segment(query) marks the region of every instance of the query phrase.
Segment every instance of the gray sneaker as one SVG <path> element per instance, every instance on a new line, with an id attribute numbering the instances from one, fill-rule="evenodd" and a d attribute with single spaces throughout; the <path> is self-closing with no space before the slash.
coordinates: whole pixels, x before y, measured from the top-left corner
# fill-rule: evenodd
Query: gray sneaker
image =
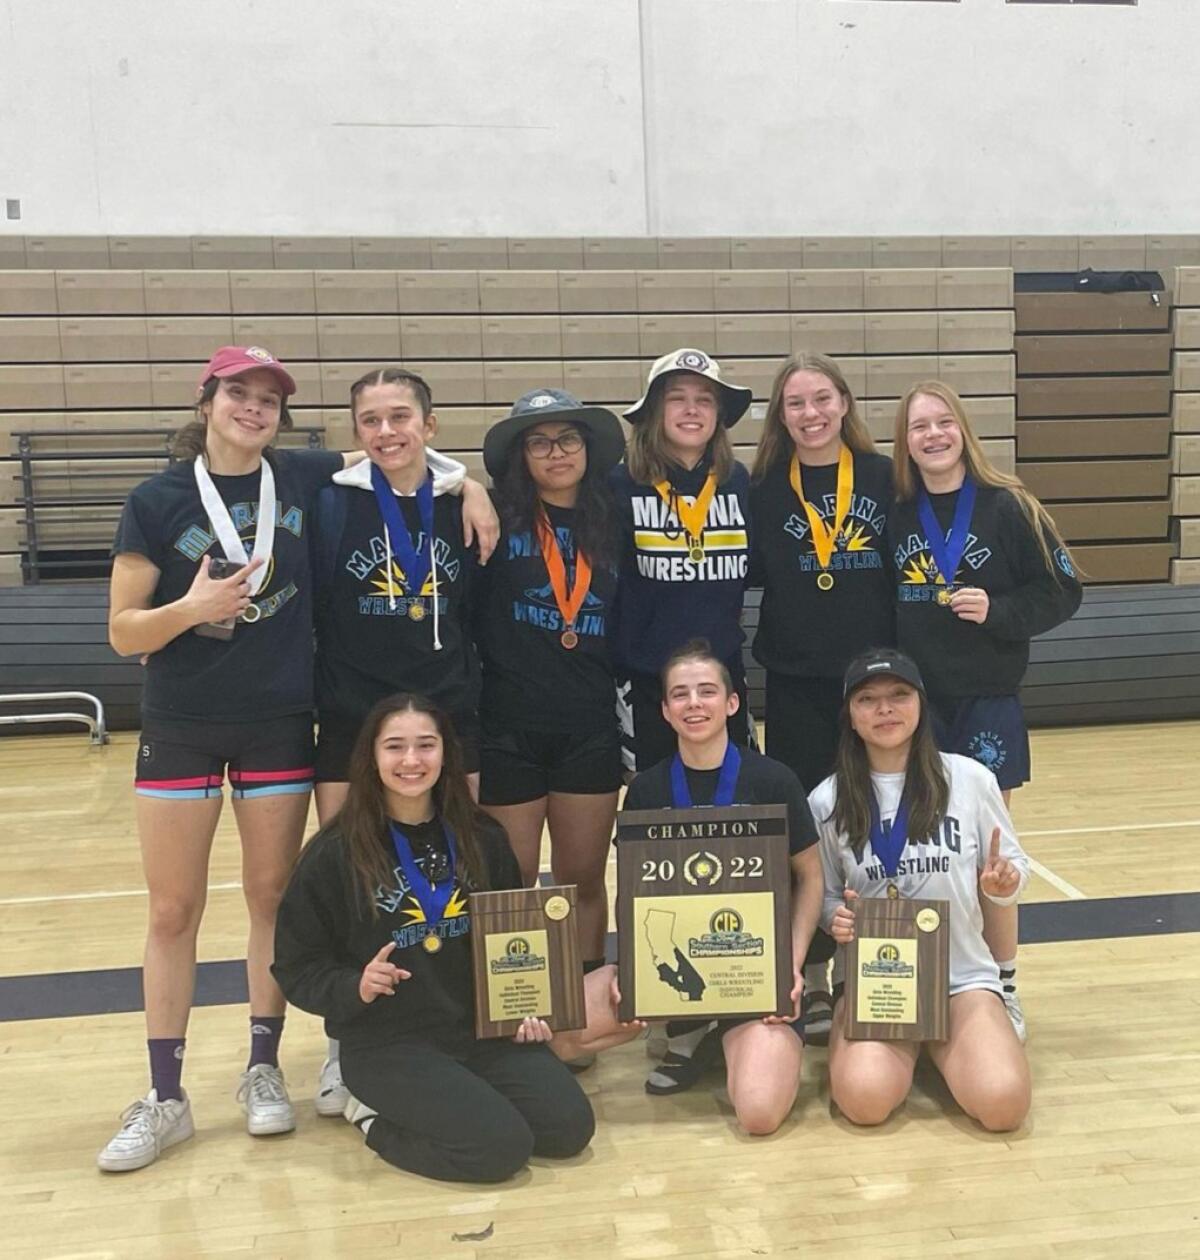
<path id="1" fill-rule="evenodd" d="M 147 1096 L 134 1102 L 122 1114 L 122 1126 L 97 1156 L 98 1168 L 112 1172 L 132 1171 L 153 1163 L 163 1151 L 193 1136 L 194 1126 L 189 1101 L 185 1095 L 182 1099 L 159 1101 L 153 1088 Z"/>
<path id="2" fill-rule="evenodd" d="M 250 1135 L 261 1136 L 285 1133 L 295 1129 L 295 1116 L 293 1107 L 287 1092 L 282 1071 L 279 1067 L 266 1064 L 256 1064 L 242 1075 L 237 1097 L 247 1115 L 247 1128 Z"/>
<path id="3" fill-rule="evenodd" d="M 350 1095 L 349 1091 L 342 1079 L 339 1060 L 326 1058 L 321 1069 L 318 1088 L 315 1098 L 316 1112 L 323 1117 L 343 1116 Z"/>

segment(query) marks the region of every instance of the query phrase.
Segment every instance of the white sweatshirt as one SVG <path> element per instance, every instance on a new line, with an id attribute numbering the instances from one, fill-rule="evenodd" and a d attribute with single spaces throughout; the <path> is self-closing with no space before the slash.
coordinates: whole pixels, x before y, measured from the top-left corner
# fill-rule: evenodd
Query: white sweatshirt
<path id="1" fill-rule="evenodd" d="M 990 898 L 998 904 L 1010 904 L 1018 898 L 1029 877 L 1029 860 L 1021 849 L 994 774 L 970 758 L 942 753 L 942 759 L 949 785 L 949 801 L 945 817 L 933 837 L 905 844 L 894 881 L 902 898 L 946 900 L 950 905 L 950 994 L 980 987 L 1001 993 L 999 970 L 984 939 L 978 878 L 987 861 L 993 827 L 1000 827 L 1000 854 L 1017 866 L 1021 876 L 1018 891 L 1008 898 Z M 825 887 L 821 925 L 827 930 L 847 887 L 864 897 L 886 897 L 889 880 L 868 839 L 858 860 L 843 835 L 836 832 L 831 817 L 836 799 L 836 778 L 832 775 L 815 788 L 808 798 L 820 835 L 820 851 Z M 871 779 L 883 820 L 890 823 L 900 802 L 905 774 L 871 774 Z"/>

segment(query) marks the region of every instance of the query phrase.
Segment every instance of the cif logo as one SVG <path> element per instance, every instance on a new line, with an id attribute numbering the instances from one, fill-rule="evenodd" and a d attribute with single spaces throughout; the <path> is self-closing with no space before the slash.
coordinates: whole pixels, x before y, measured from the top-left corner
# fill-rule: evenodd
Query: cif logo
<path id="1" fill-rule="evenodd" d="M 716 911 L 711 917 L 709 926 L 712 933 L 720 935 L 741 933 L 743 925 L 742 916 L 733 908 L 723 908 Z"/>
<path id="2" fill-rule="evenodd" d="M 720 879 L 723 872 L 723 865 L 718 856 L 706 850 L 690 854 L 683 866 L 684 876 L 688 883 L 694 886 L 702 884 L 711 887 Z"/>
<path id="3" fill-rule="evenodd" d="M 897 946 L 893 943 L 888 942 L 881 945 L 878 950 L 876 957 L 880 962 L 894 963 L 898 962 L 900 958 L 900 952 Z"/>
<path id="4" fill-rule="evenodd" d="M 531 951 L 529 943 L 525 938 L 519 937 L 514 937 L 509 940 L 506 947 L 506 953 L 511 958 L 522 958 L 528 956 Z"/>

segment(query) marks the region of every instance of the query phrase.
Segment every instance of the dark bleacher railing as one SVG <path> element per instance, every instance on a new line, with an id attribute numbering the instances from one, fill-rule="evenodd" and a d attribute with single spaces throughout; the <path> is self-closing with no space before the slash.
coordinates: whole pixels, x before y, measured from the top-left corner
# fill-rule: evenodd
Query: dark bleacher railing
<path id="1" fill-rule="evenodd" d="M 44 578 L 104 578 L 109 568 L 107 552 L 81 546 L 70 549 L 44 546 L 44 530 L 38 515 L 54 509 L 70 509 L 75 527 L 100 526 L 113 523 L 112 509 L 121 507 L 133 486 L 170 462 L 174 429 L 89 429 L 85 437 L 132 441 L 130 448 L 103 449 L 39 450 L 40 443 L 80 439 L 80 430 L 60 429 L 34 431 L 24 430 L 13 432 L 19 462 L 24 531 L 22 567 L 25 584 L 36 585 Z M 295 426 L 282 435 L 284 445 L 298 445 L 297 438 L 309 449 L 324 448 L 325 426 Z M 138 461 L 142 467 L 114 473 L 102 465 L 119 461 Z M 102 466 L 81 468 L 70 465 L 93 461 Z M 121 491 L 112 491 L 112 483 L 128 481 Z M 48 493 L 39 487 L 49 482 Z"/>

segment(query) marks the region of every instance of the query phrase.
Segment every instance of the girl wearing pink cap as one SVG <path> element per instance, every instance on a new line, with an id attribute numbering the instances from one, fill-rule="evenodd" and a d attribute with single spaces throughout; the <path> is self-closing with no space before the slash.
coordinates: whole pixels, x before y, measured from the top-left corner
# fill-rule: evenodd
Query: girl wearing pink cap
<path id="1" fill-rule="evenodd" d="M 251 1053 L 237 1093 L 254 1136 L 290 1131 L 295 1121 L 277 1059 L 285 1002 L 270 973 L 276 909 L 299 851 L 312 787 L 312 599 L 306 526 L 314 495 L 347 460 L 337 451 L 271 449 L 278 431 L 291 425 L 286 403 L 297 387 L 284 366 L 263 348 L 223 347 L 211 358 L 201 378 L 195 417 L 177 436 L 172 467 L 137 486 L 125 504 L 113 549 L 109 634 L 117 653 L 144 656 L 143 723 L 135 771 L 136 815 L 150 905 L 143 977 L 152 1088 L 125 1111 L 122 1127 L 97 1157 L 102 1170 L 125 1171 L 142 1167 L 194 1133 L 190 1105 L 179 1081 L 194 984 L 197 934 L 206 899 L 208 862 L 227 772 L 243 853 L 243 887 L 250 918 L 247 970 L 251 1012 Z"/>

